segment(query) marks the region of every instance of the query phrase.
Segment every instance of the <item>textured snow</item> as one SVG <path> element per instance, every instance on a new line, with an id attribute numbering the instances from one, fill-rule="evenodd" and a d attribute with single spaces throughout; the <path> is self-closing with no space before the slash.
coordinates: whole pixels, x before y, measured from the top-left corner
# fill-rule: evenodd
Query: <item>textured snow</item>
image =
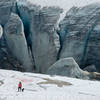
<path id="1" fill-rule="evenodd" d="M 0 70 L 0 100 L 90 100 L 100 100 L 100 82 L 98 81 L 94 81 L 82 80 L 71 78 L 66 77 L 54 76 L 51 77 L 47 75 L 37 74 L 25 73 L 10 71 L 4 70 Z M 55 84 L 37 84 L 40 82 L 45 82 L 44 78 L 55 80 L 57 80 L 71 83 L 72 85 L 67 86 L 63 85 L 64 86 L 60 87 Z M 19 81 L 22 81 L 22 84 L 25 89 L 25 91 L 23 92 L 17 92 L 17 88 Z M 2 83 L 3 81 L 3 85 Z"/>

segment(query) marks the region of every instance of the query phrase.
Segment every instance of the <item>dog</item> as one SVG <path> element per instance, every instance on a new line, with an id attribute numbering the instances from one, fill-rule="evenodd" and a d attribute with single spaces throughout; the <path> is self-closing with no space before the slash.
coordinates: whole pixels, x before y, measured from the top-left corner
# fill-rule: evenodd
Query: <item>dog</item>
<path id="1" fill-rule="evenodd" d="M 22 92 L 24 92 L 24 88 L 22 88 Z"/>

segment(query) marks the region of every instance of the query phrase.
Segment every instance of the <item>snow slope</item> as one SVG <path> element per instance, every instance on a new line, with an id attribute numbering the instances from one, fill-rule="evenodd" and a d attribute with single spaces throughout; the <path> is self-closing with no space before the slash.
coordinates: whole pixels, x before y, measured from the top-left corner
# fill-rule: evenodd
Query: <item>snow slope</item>
<path id="1" fill-rule="evenodd" d="M 90 100 L 88 99 L 95 100 L 100 100 L 100 82 L 96 81 L 81 80 L 72 78 L 56 76 L 53 76 L 51 77 L 47 75 L 38 74 L 26 73 L 16 72 L 14 71 L 0 70 L 0 100 Z M 17 92 L 17 86 L 20 80 L 21 82 L 22 80 L 23 86 L 25 89 L 25 91 L 23 92 Z"/>

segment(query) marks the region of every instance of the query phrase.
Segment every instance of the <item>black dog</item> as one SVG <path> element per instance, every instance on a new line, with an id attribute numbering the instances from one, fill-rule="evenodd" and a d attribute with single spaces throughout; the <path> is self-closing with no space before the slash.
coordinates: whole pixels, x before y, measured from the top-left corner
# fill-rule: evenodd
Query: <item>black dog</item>
<path id="1" fill-rule="evenodd" d="M 22 92 L 24 92 L 24 88 L 22 88 Z"/>

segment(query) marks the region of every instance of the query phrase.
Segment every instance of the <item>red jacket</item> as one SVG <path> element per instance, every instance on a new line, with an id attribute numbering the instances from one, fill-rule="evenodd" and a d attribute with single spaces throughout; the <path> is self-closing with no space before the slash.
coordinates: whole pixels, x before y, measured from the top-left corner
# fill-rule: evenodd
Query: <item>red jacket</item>
<path id="1" fill-rule="evenodd" d="M 20 82 L 19 85 L 20 89 L 22 86 L 22 84 Z"/>

